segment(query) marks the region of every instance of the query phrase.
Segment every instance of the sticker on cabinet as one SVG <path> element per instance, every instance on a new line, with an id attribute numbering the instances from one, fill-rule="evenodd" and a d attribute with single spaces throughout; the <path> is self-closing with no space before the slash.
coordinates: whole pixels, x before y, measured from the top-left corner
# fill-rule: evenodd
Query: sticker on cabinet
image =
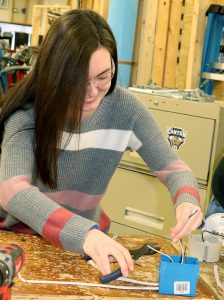
<path id="1" fill-rule="evenodd" d="M 171 148 L 176 149 L 174 150 L 179 150 L 180 146 L 184 144 L 186 139 L 187 132 L 185 131 L 181 128 L 174 127 L 170 127 L 168 128 L 167 129 L 167 138 L 170 144 Z"/>

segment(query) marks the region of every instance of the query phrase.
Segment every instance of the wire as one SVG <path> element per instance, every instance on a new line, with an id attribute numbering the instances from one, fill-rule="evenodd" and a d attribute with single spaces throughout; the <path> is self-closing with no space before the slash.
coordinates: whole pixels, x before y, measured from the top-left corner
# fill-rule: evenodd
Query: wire
<path id="1" fill-rule="evenodd" d="M 115 280 L 128 282 L 130 283 L 142 285 L 149 286 L 158 286 L 158 283 L 156 282 L 149 282 L 137 280 L 129 278 L 123 277 L 122 276 L 118 278 Z M 98 266 L 96 264 L 93 260 L 89 260 L 88 262 L 90 265 L 98 270 L 99 270 Z"/>
<path id="2" fill-rule="evenodd" d="M 195 215 L 198 211 L 198 209 L 197 209 L 188 217 L 190 218 Z"/>
<path id="3" fill-rule="evenodd" d="M 171 262 L 174 262 L 172 258 L 168 255 L 163 253 L 156 249 L 151 246 L 147 245 L 150 248 L 154 251 L 163 255 L 169 258 Z M 167 240 L 172 241 L 172 239 L 164 237 L 160 235 L 152 233 L 142 230 L 139 230 L 146 233 L 147 233 L 151 235 L 157 236 Z M 181 253 L 182 260 L 181 258 L 181 263 L 183 263 L 184 257 L 184 251 L 183 246 L 181 241 L 179 240 L 180 245 L 181 249 L 181 250 L 182 255 Z M 134 228 L 135 229 L 134 227 L 125 225 L 121 223 L 113 221 L 113 223 L 119 224 L 130 228 Z M 196 209 L 189 217 L 189 218 L 191 217 L 198 212 L 198 209 Z M 117 233 L 112 236 L 114 237 L 112 238 L 117 238 L 119 235 Z M 115 235 L 115 237 L 113 236 Z"/>
<path id="4" fill-rule="evenodd" d="M 182 243 L 182 242 L 181 238 L 178 242 L 180 246 L 181 252 L 181 264 L 183 264 L 184 258 L 184 251 Z"/>
<path id="5" fill-rule="evenodd" d="M 138 229 L 138 231 L 149 234 L 150 235 L 156 236 L 169 241 L 173 241 L 172 240 L 171 238 L 168 238 L 158 234 L 152 233 L 151 232 L 140 229 Z M 137 230 L 136 229 L 136 228 L 132 226 L 128 225 L 125 225 L 121 223 L 114 221 L 112 221 L 112 223 L 120 225 L 126 227 L 133 229 Z M 119 236 L 118 233 L 114 233 L 116 236 L 117 237 Z"/>
<path id="6" fill-rule="evenodd" d="M 141 285 L 149 286 L 153 286 L 158 287 L 158 282 L 149 282 L 138 280 L 132 279 L 130 278 L 120 277 L 117 279 L 115 279 L 121 281 L 128 282 Z"/>
<path id="7" fill-rule="evenodd" d="M 165 257 L 169 258 L 171 262 L 175 262 L 173 260 L 169 255 L 165 254 L 159 250 L 156 249 L 148 244 L 147 243 L 147 247 L 158 253 L 160 253 L 160 254 L 165 256 Z"/>
<path id="8" fill-rule="evenodd" d="M 164 256 L 168 258 L 168 260 L 169 258 L 171 262 L 174 263 L 174 262 L 171 256 L 168 255 L 164 253 L 159 250 L 155 249 L 155 248 L 148 244 L 147 243 L 147 247 L 158 253 L 159 253 Z M 180 240 L 178 241 L 181 249 L 181 263 L 183 263 L 184 257 L 184 251 L 182 243 L 182 241 Z"/>
<path id="9" fill-rule="evenodd" d="M 205 242 L 204 235 L 205 232 L 209 233 L 213 235 L 219 236 L 223 238 L 224 237 L 223 234 L 219 234 L 218 232 L 213 231 L 203 230 L 202 233 L 202 241 Z"/>
<path id="10" fill-rule="evenodd" d="M 72 285 L 79 286 L 96 287 L 114 289 L 135 290 L 157 290 L 159 289 L 158 284 L 155 286 L 123 286 L 119 285 L 119 286 L 103 284 L 93 283 L 78 282 L 74 281 L 75 282 L 65 281 L 58 281 L 40 280 L 28 280 L 22 277 L 20 273 L 18 273 L 18 276 L 20 280 L 24 283 L 36 284 L 40 284 L 59 285 Z"/>

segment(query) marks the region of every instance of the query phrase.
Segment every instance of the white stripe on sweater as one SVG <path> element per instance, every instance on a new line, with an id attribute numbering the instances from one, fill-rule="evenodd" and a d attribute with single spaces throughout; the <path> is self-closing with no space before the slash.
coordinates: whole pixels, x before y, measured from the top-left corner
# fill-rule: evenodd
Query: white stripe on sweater
<path id="1" fill-rule="evenodd" d="M 112 150 L 117 151 L 125 151 L 127 147 L 135 151 L 141 147 L 142 143 L 136 136 L 132 131 L 119 130 L 113 129 L 101 129 L 97 130 L 79 134 L 72 134 L 69 141 L 70 134 L 66 132 L 63 132 L 62 141 L 60 145 L 59 144 L 59 149 L 62 149 L 70 151 L 87 149 L 88 148 L 95 148 Z"/>

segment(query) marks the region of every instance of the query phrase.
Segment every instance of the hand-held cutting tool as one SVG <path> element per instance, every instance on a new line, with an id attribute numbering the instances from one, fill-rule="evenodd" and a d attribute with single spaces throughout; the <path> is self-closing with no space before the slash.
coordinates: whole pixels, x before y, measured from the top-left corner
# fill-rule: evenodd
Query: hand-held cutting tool
<path id="1" fill-rule="evenodd" d="M 134 261 L 135 261 L 141 257 L 141 256 L 148 255 L 152 255 L 158 252 L 161 248 L 157 243 L 145 243 L 143 246 L 137 249 L 135 249 L 129 250 L 130 253 Z M 107 283 L 117 279 L 118 278 L 122 276 L 122 273 L 120 268 L 117 269 L 109 274 L 101 276 L 100 278 L 100 282 L 103 283 Z M 87 255 L 84 255 L 84 259 L 87 261 L 89 261 L 93 259 Z"/>

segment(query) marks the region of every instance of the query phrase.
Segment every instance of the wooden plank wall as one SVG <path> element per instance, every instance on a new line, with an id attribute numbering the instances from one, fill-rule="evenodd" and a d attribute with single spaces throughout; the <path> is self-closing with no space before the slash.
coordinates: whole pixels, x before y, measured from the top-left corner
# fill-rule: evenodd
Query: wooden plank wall
<path id="1" fill-rule="evenodd" d="M 48 15 L 47 15 L 49 11 L 51 11 L 56 12 L 61 14 L 71 9 L 70 6 L 66 5 L 34 5 L 33 7 L 32 26 L 32 46 L 38 46 L 39 42 L 39 35 L 41 35 L 45 36 L 49 28 Z"/>
<path id="2" fill-rule="evenodd" d="M 140 0 L 140 6 L 138 20 L 138 25 L 136 31 L 136 40 L 134 54 L 134 65 L 132 73 L 132 78 L 131 85 L 147 85 L 151 83 L 158 86 L 165 87 L 183 89 L 187 88 L 189 89 L 199 87 L 202 51 L 203 51 L 203 42 L 206 25 L 206 18 L 205 14 L 210 4 L 215 4 L 224 5 L 224 0 L 157 0 L 153 1 L 147 0 Z M 151 23 L 148 27 L 146 22 Z"/>
<path id="3" fill-rule="evenodd" d="M 196 2 L 200 3 L 202 0 L 187 0 L 183 1 L 179 0 L 157 0 L 157 5 L 154 5 L 154 10 L 148 10 L 148 14 L 147 18 L 151 20 L 155 20 L 154 32 L 151 32 L 151 37 L 150 50 L 140 44 L 139 59 L 136 63 L 136 49 L 134 55 L 137 71 L 137 77 L 135 69 L 133 70 L 132 85 L 146 85 L 150 83 L 158 86 L 174 88 L 184 88 L 186 84 L 188 61 L 193 15 L 193 7 Z M 153 53 L 151 60 L 144 60 L 147 55 L 142 53 L 150 51 Z M 142 30 L 145 29 L 141 27 L 140 35 L 144 37 Z M 146 74 L 146 66 L 148 70 L 147 76 L 142 76 L 142 74 Z M 139 34 L 137 31 L 136 33 L 137 37 Z M 196 19 L 199 16 L 195 16 Z"/>
<path id="4" fill-rule="evenodd" d="M 199 87 L 199 83 L 201 66 L 201 60 L 203 48 L 203 42 L 206 25 L 206 18 L 205 14 L 210 4 L 215 4 L 224 5 L 224 0 L 139 0 L 138 14 L 135 41 L 135 46 L 133 54 L 133 63 L 131 81 L 131 85 L 143 85 L 154 84 L 158 86 L 165 87 L 183 89 L 191 89 Z M 82 9 L 92 9 L 100 13 L 106 20 L 108 16 L 109 0 L 83 0 L 79 3 Z M 224 99 L 224 83 L 216 82 L 214 90 L 214 94 L 220 93 Z M 77 0 L 68 0 L 67 3 L 71 9 L 77 7 Z M 36 12 L 33 24 L 38 23 L 40 12 Z M 34 24 L 34 36 L 36 36 L 38 31 Z"/>
<path id="5" fill-rule="evenodd" d="M 81 8 L 86 9 L 90 9 L 96 11 L 100 14 L 101 14 L 106 20 L 108 16 L 109 2 L 111 0 L 82 0 L 81 3 Z"/>
<path id="6" fill-rule="evenodd" d="M 44 36 L 47 32 L 49 28 L 50 25 L 49 25 L 47 13 L 50 11 L 61 13 L 61 14 L 71 9 L 77 8 L 77 1 L 72 0 L 68 0 L 67 3 L 69 5 L 57 5 L 59 4 L 51 5 L 34 5 L 33 8 L 32 25 L 33 29 L 32 36 L 32 45 L 37 47 L 39 39 L 39 35 L 43 35 Z M 109 4 L 109 0 L 83 0 L 81 3 L 81 8 L 86 9 L 91 9 L 96 11 L 102 15 L 105 19 L 107 19 Z"/>

